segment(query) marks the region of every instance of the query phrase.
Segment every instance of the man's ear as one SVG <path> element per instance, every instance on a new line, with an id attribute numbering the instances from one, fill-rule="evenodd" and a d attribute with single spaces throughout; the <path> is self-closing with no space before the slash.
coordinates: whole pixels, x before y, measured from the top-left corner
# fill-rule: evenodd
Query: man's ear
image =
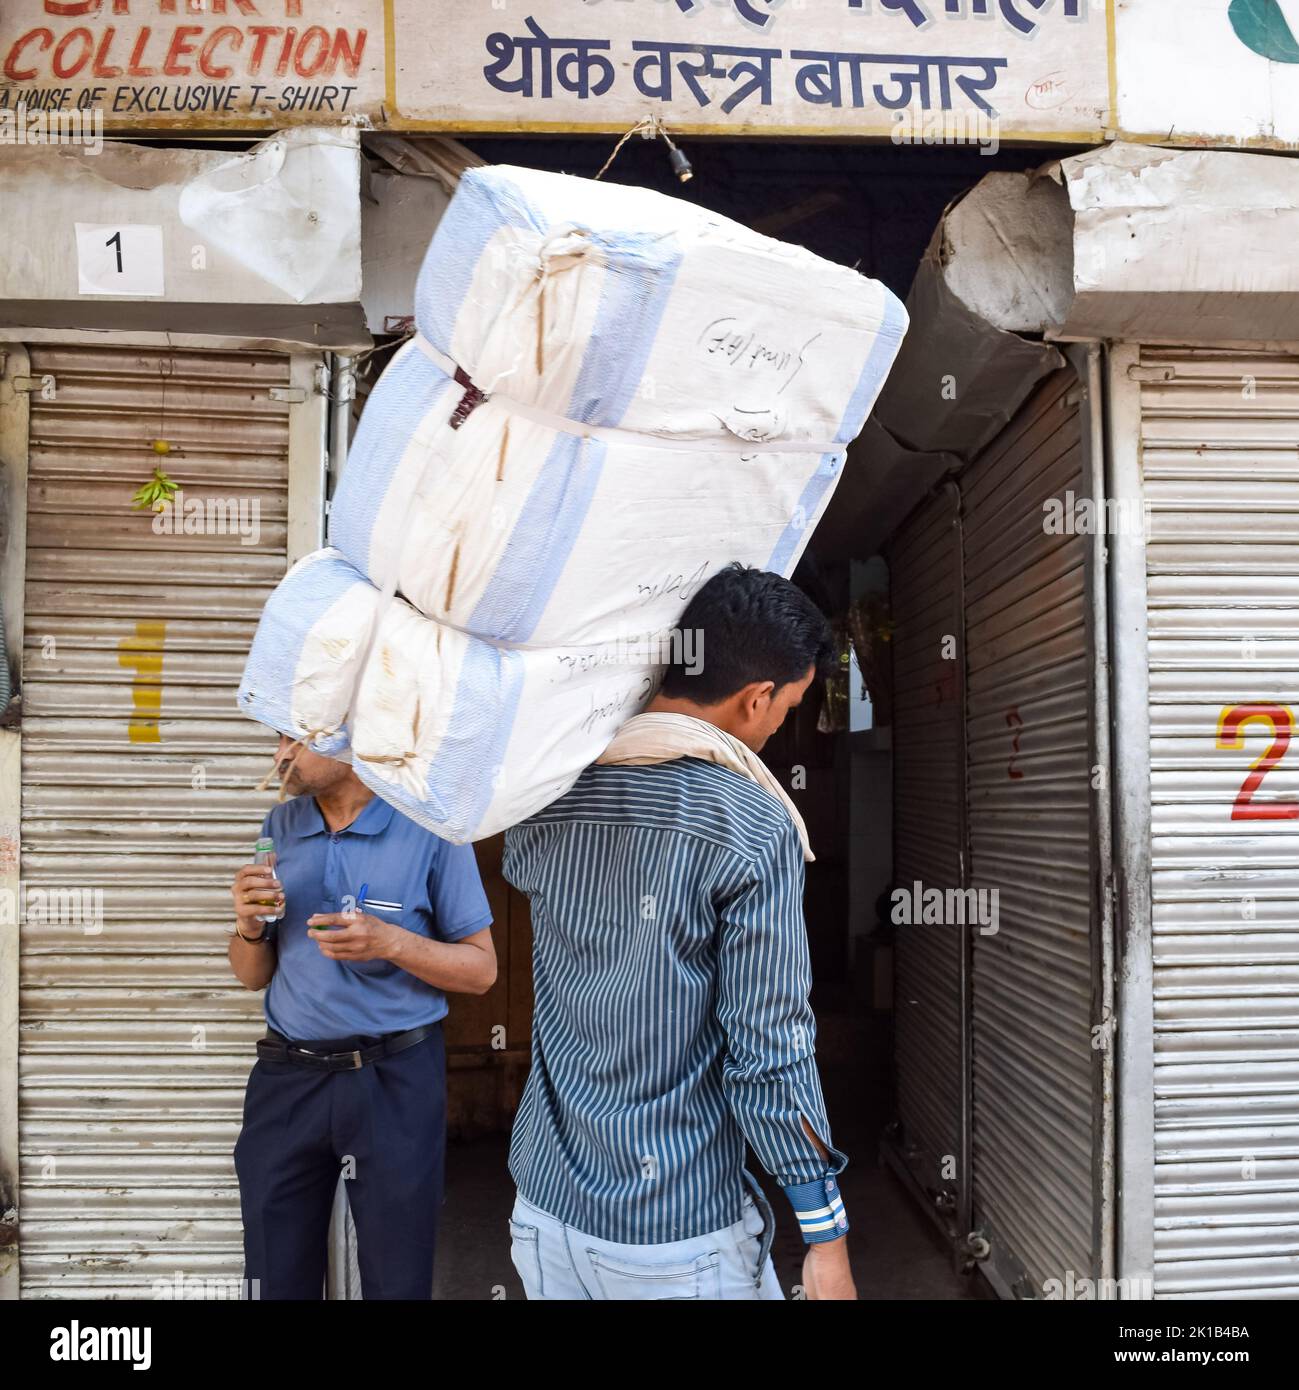
<path id="1" fill-rule="evenodd" d="M 757 717 L 764 703 L 770 699 L 774 693 L 775 685 L 772 680 L 752 682 L 741 690 L 741 706 L 746 716 Z"/>

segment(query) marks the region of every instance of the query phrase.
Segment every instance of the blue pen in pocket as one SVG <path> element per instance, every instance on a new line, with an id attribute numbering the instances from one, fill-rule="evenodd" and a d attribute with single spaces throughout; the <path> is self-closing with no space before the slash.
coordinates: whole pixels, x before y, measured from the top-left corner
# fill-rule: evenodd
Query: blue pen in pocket
<path id="1" fill-rule="evenodd" d="M 355 900 L 354 912 L 359 914 L 362 910 L 362 905 L 368 892 L 368 883 L 363 883 Z M 331 930 L 342 930 L 343 926 L 335 926 L 328 928 Z"/>

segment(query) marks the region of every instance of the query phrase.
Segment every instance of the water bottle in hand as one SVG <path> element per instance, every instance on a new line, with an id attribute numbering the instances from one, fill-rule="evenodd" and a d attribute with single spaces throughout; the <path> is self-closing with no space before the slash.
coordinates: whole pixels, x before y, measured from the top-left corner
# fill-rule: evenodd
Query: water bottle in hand
<path id="1" fill-rule="evenodd" d="M 274 875 L 276 857 L 273 839 L 269 837 L 262 837 L 257 840 L 255 848 L 254 865 L 269 867 Z M 269 925 L 279 920 L 281 914 L 277 913 L 270 915 L 259 915 L 259 920 Z M 267 906 L 274 907 L 278 900 L 276 894 L 258 901 Z"/>

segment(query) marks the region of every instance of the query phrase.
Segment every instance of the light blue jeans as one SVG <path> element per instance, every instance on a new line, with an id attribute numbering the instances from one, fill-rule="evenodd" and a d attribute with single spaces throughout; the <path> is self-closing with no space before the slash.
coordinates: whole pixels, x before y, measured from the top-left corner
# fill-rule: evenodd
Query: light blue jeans
<path id="1" fill-rule="evenodd" d="M 510 1221 L 512 1258 L 528 1299 L 624 1301 L 659 1300 L 780 1300 L 784 1298 L 768 1253 L 772 1228 L 771 1212 L 764 1199 L 761 1208 L 746 1193 L 741 1220 L 717 1232 L 675 1242 L 639 1245 L 615 1243 L 591 1237 L 543 1212 L 518 1197 Z"/>

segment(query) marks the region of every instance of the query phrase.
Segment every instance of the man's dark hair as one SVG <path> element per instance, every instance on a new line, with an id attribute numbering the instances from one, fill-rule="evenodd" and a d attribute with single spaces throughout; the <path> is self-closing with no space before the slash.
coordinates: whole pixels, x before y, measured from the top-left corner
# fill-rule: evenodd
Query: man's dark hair
<path id="1" fill-rule="evenodd" d="M 677 625 L 683 634 L 696 634 L 673 651 L 661 688 L 661 694 L 706 705 L 716 704 L 750 684 L 770 680 L 778 687 L 803 679 L 814 664 L 820 676 L 832 674 L 837 668 L 833 639 L 826 618 L 803 591 L 778 574 L 745 567 L 736 561 L 711 578 L 691 599 Z M 703 662 L 689 660 L 692 644 Z"/>

